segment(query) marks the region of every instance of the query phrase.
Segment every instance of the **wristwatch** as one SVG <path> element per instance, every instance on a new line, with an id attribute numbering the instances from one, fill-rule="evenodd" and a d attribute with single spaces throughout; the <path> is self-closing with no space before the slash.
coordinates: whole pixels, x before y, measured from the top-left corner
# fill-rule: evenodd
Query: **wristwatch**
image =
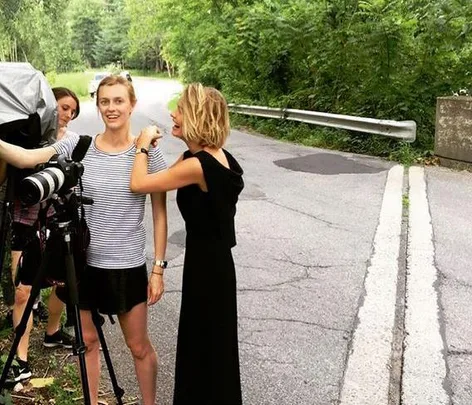
<path id="1" fill-rule="evenodd" d="M 169 263 L 165 260 L 160 260 L 154 259 L 152 263 L 154 265 L 152 266 L 157 266 L 163 269 L 166 269 L 168 264 Z"/>
<path id="2" fill-rule="evenodd" d="M 137 149 L 135 153 L 137 154 L 135 155 L 142 153 L 147 154 L 145 155 L 149 155 L 149 153 L 148 149 L 144 148 L 139 148 L 141 149 Z"/>

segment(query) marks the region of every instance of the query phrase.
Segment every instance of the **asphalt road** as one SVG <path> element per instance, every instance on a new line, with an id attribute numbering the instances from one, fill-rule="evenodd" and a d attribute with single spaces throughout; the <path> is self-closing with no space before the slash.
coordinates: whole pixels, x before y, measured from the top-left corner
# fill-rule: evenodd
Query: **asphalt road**
<path id="1" fill-rule="evenodd" d="M 469 202 L 472 195 L 471 175 L 438 168 L 408 169 L 378 159 L 299 146 L 233 130 L 227 146 L 245 169 L 245 188 L 240 198 L 236 220 L 238 245 L 233 250 L 237 270 L 240 353 L 244 403 L 248 405 L 355 405 L 394 405 L 402 396 L 403 404 L 449 404 L 472 404 L 472 319 L 470 310 L 472 277 L 468 266 L 471 261 L 469 235 L 472 213 Z M 150 309 L 149 331 L 159 356 L 158 404 L 171 404 L 185 234 L 184 226 L 175 204 L 175 192 L 168 194 L 169 230 L 168 258 L 171 264 L 165 276 L 166 291 L 162 300 Z M 160 144 L 169 165 L 184 151 L 184 144 L 168 135 L 171 123 L 166 103 L 180 87 L 173 81 L 134 79 L 138 100 L 132 123 L 134 133 L 152 122 L 164 128 L 165 137 Z M 132 362 L 118 326 L 106 325 L 106 336 L 120 383 L 125 389 L 127 397 L 136 397 L 138 393 Z M 101 131 L 102 125 L 95 106 L 92 102 L 83 104 L 80 117 L 70 127 L 78 133 L 93 134 Z M 148 226 L 148 258 L 152 258 L 152 233 Z M 146 222 L 151 225 L 149 209 Z"/>

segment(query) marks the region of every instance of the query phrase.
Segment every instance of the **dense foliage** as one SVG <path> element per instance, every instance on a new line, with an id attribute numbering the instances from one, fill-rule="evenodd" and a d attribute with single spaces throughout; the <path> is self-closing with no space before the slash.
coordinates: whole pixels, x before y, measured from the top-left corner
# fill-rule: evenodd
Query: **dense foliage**
<path id="1" fill-rule="evenodd" d="M 472 86 L 472 2 L 468 0 L 133 0 L 0 0 L 0 60 L 28 60 L 41 69 L 63 71 L 85 66 L 98 67 L 119 62 L 130 68 L 177 72 L 184 81 L 200 81 L 221 88 L 232 102 L 287 107 L 401 120 L 412 119 L 418 123 L 420 145 L 430 149 L 433 132 L 436 98 Z"/>
<path id="2" fill-rule="evenodd" d="M 177 65 L 185 81 L 203 81 L 218 86 L 233 102 L 305 109 L 389 119 L 413 119 L 419 124 L 419 144 L 430 149 L 434 131 L 434 115 L 437 96 L 450 95 L 459 89 L 472 87 L 472 2 L 468 0 L 239 0 L 230 1 L 204 0 L 188 0 L 182 1 L 160 0 L 159 19 L 163 33 L 163 53 L 168 60 Z"/>
<path id="3" fill-rule="evenodd" d="M 38 69 L 45 71 L 53 70 L 60 71 L 67 71 L 75 68 L 82 64 L 79 52 L 71 46 L 71 29 L 64 19 L 69 0 L 0 0 L 0 61 L 29 61 Z"/>

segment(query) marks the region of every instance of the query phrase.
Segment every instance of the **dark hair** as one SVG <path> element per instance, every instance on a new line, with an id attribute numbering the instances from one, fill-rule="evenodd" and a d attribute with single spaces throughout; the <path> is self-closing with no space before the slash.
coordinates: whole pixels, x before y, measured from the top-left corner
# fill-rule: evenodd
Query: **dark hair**
<path id="1" fill-rule="evenodd" d="M 65 97 L 72 97 L 76 103 L 77 106 L 76 111 L 74 117 L 71 118 L 74 119 L 78 117 L 80 112 L 80 105 L 79 100 L 75 93 L 71 90 L 68 89 L 64 87 L 55 87 L 53 88 L 52 89 L 53 93 L 57 101 Z"/>

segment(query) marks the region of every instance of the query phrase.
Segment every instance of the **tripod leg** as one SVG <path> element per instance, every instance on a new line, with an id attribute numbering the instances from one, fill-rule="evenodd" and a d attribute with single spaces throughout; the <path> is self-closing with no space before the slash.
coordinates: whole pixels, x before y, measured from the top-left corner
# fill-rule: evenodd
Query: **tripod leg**
<path id="1" fill-rule="evenodd" d="M 91 405 L 90 393 L 87 374 L 85 357 L 86 347 L 84 343 L 80 318 L 80 314 L 78 302 L 78 297 L 77 284 L 74 261 L 71 249 L 71 239 L 70 233 L 65 233 L 64 238 L 66 249 L 65 261 L 66 273 L 66 283 L 73 319 L 76 343 L 75 349 L 78 356 L 81 374 L 81 379 L 85 405 Z"/>
<path id="2" fill-rule="evenodd" d="M 122 398 L 124 394 L 124 391 L 118 384 L 116 377 L 111 359 L 102 328 L 103 319 L 95 308 L 92 312 L 92 319 L 97 331 L 105 360 L 109 374 L 115 396 L 117 400 L 117 405 L 123 405 Z"/>
<path id="3" fill-rule="evenodd" d="M 6 362 L 5 363 L 2 374 L 0 378 L 0 390 L 2 390 L 6 381 L 8 373 L 12 363 L 18 347 L 20 341 L 25 332 L 29 317 L 30 317 L 35 300 L 39 294 L 41 285 L 44 278 L 45 272 L 45 261 L 43 261 L 33 283 L 30 295 L 25 308 L 20 322 L 15 329 L 15 337 L 12 345 Z"/>
<path id="4" fill-rule="evenodd" d="M 1 221 L 0 238 L 0 277 L 4 266 L 6 239 L 9 231 L 11 227 L 11 222 L 13 214 L 13 204 L 15 193 L 15 182 L 13 176 L 13 174 L 16 169 L 9 165 L 7 167 L 7 175 L 8 179 L 6 185 L 5 194 L 2 213 Z"/>
<path id="5" fill-rule="evenodd" d="M 7 241 L 7 237 L 9 230 L 11 227 L 11 215 L 12 203 L 6 200 L 3 205 L 2 215 L 1 220 L 0 227 L 1 225 L 0 234 L 0 276 L 1 276 L 5 263 L 4 264 L 6 249 Z"/>

